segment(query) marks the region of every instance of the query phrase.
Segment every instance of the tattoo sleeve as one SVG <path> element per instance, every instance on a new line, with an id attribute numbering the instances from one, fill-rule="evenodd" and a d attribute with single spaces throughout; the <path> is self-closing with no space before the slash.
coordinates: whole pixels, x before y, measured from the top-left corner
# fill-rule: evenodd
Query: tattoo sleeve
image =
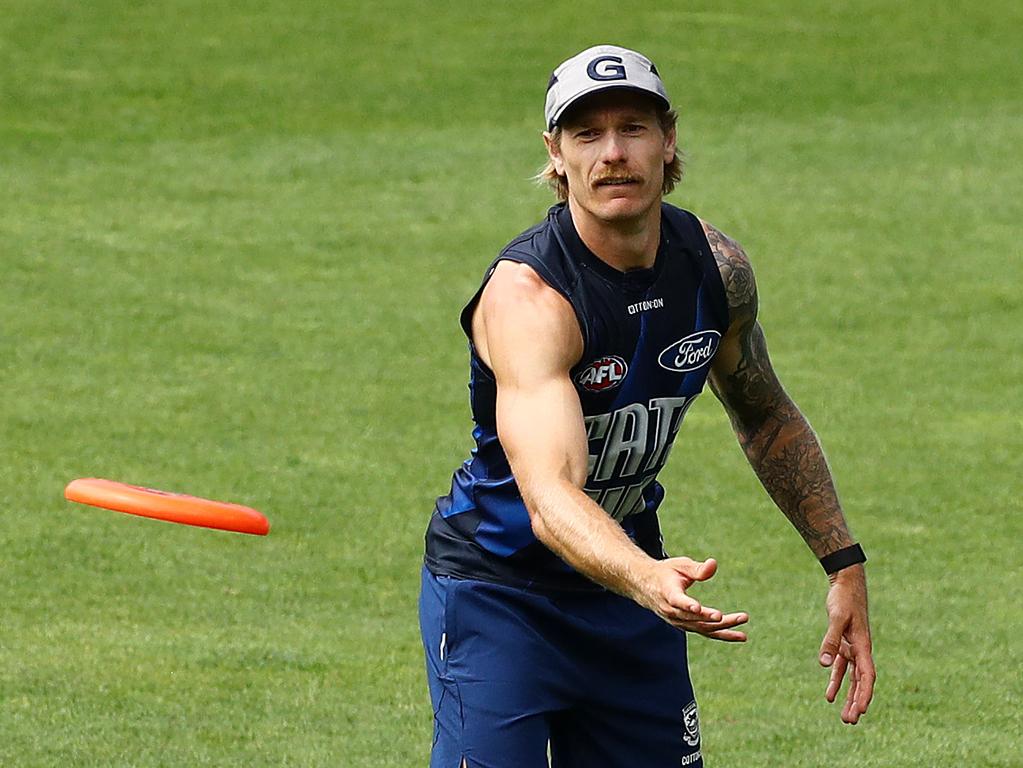
<path id="1" fill-rule="evenodd" d="M 710 379 L 712 389 L 727 411 L 741 447 L 765 489 L 818 558 L 853 543 L 835 489 L 832 477 L 820 444 L 808 422 L 784 390 L 771 365 L 763 332 L 757 320 L 758 297 L 753 272 L 746 254 L 738 244 L 705 222 L 707 236 L 725 284 L 730 316 L 730 326 L 715 360 Z"/>

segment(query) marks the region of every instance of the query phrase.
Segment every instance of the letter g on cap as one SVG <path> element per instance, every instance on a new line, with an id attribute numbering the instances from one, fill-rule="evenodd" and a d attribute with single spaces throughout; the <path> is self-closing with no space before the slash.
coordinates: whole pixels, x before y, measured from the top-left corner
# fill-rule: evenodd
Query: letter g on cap
<path id="1" fill-rule="evenodd" d="M 601 81 L 626 80 L 626 73 L 622 58 L 618 56 L 605 55 L 593 59 L 587 66 L 587 74 L 592 80 Z"/>

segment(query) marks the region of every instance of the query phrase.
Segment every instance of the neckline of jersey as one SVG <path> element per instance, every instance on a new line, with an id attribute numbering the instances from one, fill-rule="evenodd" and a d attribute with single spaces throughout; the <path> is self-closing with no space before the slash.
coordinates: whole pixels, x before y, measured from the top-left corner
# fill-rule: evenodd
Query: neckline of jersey
<path id="1" fill-rule="evenodd" d="M 553 210 L 555 221 L 562 233 L 565 243 L 576 257 L 585 265 L 605 279 L 630 292 L 645 292 L 656 282 L 664 263 L 668 240 L 662 213 L 660 228 L 660 238 L 654 264 L 650 267 L 623 271 L 616 268 L 601 259 L 589 249 L 578 234 L 567 203 L 559 203 Z"/>

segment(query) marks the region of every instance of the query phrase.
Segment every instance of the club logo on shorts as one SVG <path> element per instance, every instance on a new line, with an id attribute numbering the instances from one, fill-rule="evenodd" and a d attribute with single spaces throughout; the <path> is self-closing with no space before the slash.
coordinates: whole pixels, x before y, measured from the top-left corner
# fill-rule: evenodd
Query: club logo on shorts
<path id="1" fill-rule="evenodd" d="M 683 721 L 683 739 L 685 743 L 691 747 L 697 746 L 700 740 L 699 731 L 699 720 L 697 706 L 696 702 L 694 701 L 684 707 L 682 711 Z"/>
<path id="2" fill-rule="evenodd" d="M 628 370 L 627 363 L 619 356 L 605 356 L 594 361 L 579 373 L 576 378 L 576 383 L 587 390 L 595 392 L 607 390 L 618 386 L 624 379 Z"/>
<path id="3" fill-rule="evenodd" d="M 715 330 L 704 330 L 689 335 L 667 347 L 660 355 L 658 359 L 659 366 L 667 370 L 677 372 L 688 372 L 699 368 L 708 363 L 713 357 L 719 345 L 721 334 Z"/>

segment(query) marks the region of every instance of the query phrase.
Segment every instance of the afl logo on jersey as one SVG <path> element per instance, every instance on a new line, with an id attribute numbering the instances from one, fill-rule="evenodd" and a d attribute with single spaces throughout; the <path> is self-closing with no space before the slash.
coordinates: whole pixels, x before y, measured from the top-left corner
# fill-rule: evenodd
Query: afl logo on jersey
<path id="1" fill-rule="evenodd" d="M 679 372 L 686 372 L 696 370 L 710 361 L 716 352 L 721 336 L 717 330 L 704 330 L 689 335 L 671 345 L 660 354 L 658 362 L 661 367 L 670 371 Z"/>
<path id="2" fill-rule="evenodd" d="M 627 373 L 628 367 L 625 361 L 617 356 L 605 356 L 594 361 L 581 371 L 576 378 L 576 383 L 587 390 L 597 392 L 613 388 L 619 385 L 624 379 Z"/>

